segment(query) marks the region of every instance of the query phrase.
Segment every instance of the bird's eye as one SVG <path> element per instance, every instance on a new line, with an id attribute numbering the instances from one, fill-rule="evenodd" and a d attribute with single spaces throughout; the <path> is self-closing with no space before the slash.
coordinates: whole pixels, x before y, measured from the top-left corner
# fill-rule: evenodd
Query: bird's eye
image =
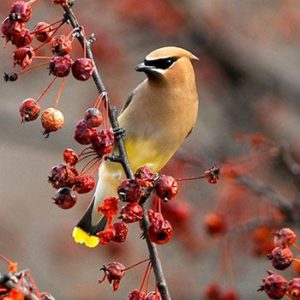
<path id="1" fill-rule="evenodd" d="M 179 58 L 175 57 L 168 57 L 170 58 L 166 58 L 154 60 L 145 60 L 145 65 L 150 66 L 152 66 L 158 69 L 167 69 Z"/>

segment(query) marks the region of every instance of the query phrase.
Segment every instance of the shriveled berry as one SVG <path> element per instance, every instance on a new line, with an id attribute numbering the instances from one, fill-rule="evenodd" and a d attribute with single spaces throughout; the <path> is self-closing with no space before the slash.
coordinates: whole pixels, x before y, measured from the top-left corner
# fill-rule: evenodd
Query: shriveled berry
<path id="1" fill-rule="evenodd" d="M 300 300 L 300 278 L 293 278 L 288 284 L 288 295 L 291 299 L 292 300 Z"/>
<path id="2" fill-rule="evenodd" d="M 65 209 L 69 209 L 73 207 L 76 204 L 77 200 L 77 196 L 76 194 L 71 188 L 67 187 L 63 187 L 59 189 L 58 190 L 53 199 L 55 204 L 59 206 L 60 208 Z"/>
<path id="3" fill-rule="evenodd" d="M 210 213 L 206 215 L 204 219 L 204 225 L 206 230 L 208 234 L 213 235 L 211 236 L 221 235 L 225 233 L 227 229 L 227 226 L 224 217 L 218 213 Z"/>
<path id="4" fill-rule="evenodd" d="M 282 276 L 278 274 L 268 271 L 269 276 L 268 277 L 263 279 L 263 285 L 257 290 L 259 291 L 263 291 L 272 299 L 280 299 L 284 297 L 286 293 L 288 288 L 288 284 L 285 278 Z"/>
<path id="5" fill-rule="evenodd" d="M 145 166 L 144 166 L 140 168 L 135 172 L 135 178 L 139 185 L 140 185 L 147 188 L 152 188 L 154 185 L 154 180 L 157 176 L 157 173 L 154 173 L 149 167 Z"/>
<path id="6" fill-rule="evenodd" d="M 136 288 L 135 290 L 134 290 L 130 293 L 128 295 L 127 299 L 130 300 L 144 300 L 146 299 L 146 295 L 145 292 L 137 290 Z"/>
<path id="7" fill-rule="evenodd" d="M 171 225 L 160 213 L 156 213 L 155 216 L 150 212 L 149 218 L 150 222 L 150 225 L 148 229 L 148 234 L 150 239 L 153 243 L 160 244 L 164 244 L 168 242 L 171 238 L 173 233 L 173 230 Z"/>
<path id="8" fill-rule="evenodd" d="M 66 55 L 62 56 L 55 56 L 50 60 L 49 67 L 49 72 L 55 76 L 60 77 L 67 77 L 70 72 L 72 61 L 71 57 L 69 55 Z"/>
<path id="9" fill-rule="evenodd" d="M 78 58 L 80 59 L 76 59 L 72 66 L 72 73 L 74 77 L 75 78 L 81 81 L 85 81 L 89 79 L 93 73 L 94 69 L 94 64 L 92 60 L 88 58 Z"/>
<path id="10" fill-rule="evenodd" d="M 112 131 L 108 129 L 104 129 L 91 136 L 91 143 L 93 148 L 97 153 L 100 157 L 101 157 L 106 154 L 109 154 L 113 149 L 114 139 L 114 135 Z"/>
<path id="11" fill-rule="evenodd" d="M 19 31 L 14 31 L 14 32 L 11 37 L 11 41 L 13 45 L 14 45 L 18 48 L 27 46 L 28 45 L 32 42 L 32 36 L 30 30 L 26 28 L 23 28 Z"/>
<path id="12" fill-rule="evenodd" d="M 176 180 L 171 176 L 161 175 L 155 183 L 155 189 L 157 196 L 161 198 L 162 200 L 166 201 L 170 200 L 174 198 L 178 191 L 178 184 Z"/>
<path id="13" fill-rule="evenodd" d="M 20 32 L 23 27 L 24 27 L 22 23 L 15 21 L 11 20 L 8 16 L 2 23 L 1 28 L 2 35 L 6 38 L 6 41 L 10 41 L 12 38 L 13 34 L 17 33 L 15 32 Z"/>
<path id="14" fill-rule="evenodd" d="M 157 293 L 156 291 L 152 291 L 150 292 L 146 295 L 145 300 L 160 300 L 162 299 L 160 294 L 157 290 Z"/>
<path id="15" fill-rule="evenodd" d="M 36 24 L 34 28 L 35 36 L 37 40 L 43 43 L 46 42 L 50 41 L 53 34 L 53 27 L 48 23 L 44 22 L 40 22 Z"/>
<path id="16" fill-rule="evenodd" d="M 205 171 L 204 175 L 207 179 L 210 184 L 216 184 L 218 182 L 220 173 L 220 169 L 215 166 L 213 166 L 213 167 L 206 171 Z"/>
<path id="17" fill-rule="evenodd" d="M 80 120 L 76 125 L 75 131 L 74 138 L 79 144 L 86 145 L 90 144 L 92 136 L 96 134 L 96 129 L 94 128 L 89 127 L 86 121 L 84 120 Z"/>
<path id="18" fill-rule="evenodd" d="M 70 167 L 63 163 L 60 163 L 52 168 L 50 174 L 48 178 L 49 183 L 51 183 L 52 187 L 57 189 L 63 187 L 73 187 L 75 184 L 78 173 L 76 169 L 72 167 Z"/>
<path id="19" fill-rule="evenodd" d="M 42 125 L 45 130 L 44 133 L 44 135 L 48 136 L 50 132 L 54 132 L 60 129 L 64 124 L 64 117 L 61 111 L 58 110 L 54 108 L 48 108 L 42 113 L 41 120 Z"/>
<path id="20" fill-rule="evenodd" d="M 127 202 L 138 202 L 141 198 L 143 194 L 143 189 L 137 183 L 134 179 L 124 179 L 119 186 L 117 191 L 119 196 L 122 201 Z"/>
<path id="21" fill-rule="evenodd" d="M 101 112 L 96 108 L 91 107 L 93 108 L 89 108 L 85 111 L 85 115 L 84 118 L 87 123 L 89 127 L 99 127 L 102 123 L 103 118 Z"/>
<path id="22" fill-rule="evenodd" d="M 289 267 L 293 261 L 293 254 L 289 248 L 285 248 L 277 247 L 273 249 L 272 253 L 268 255 L 268 258 L 273 261 L 272 262 L 273 267 L 279 270 L 283 270 Z"/>
<path id="23" fill-rule="evenodd" d="M 121 208 L 120 217 L 125 223 L 133 223 L 141 220 L 143 216 L 143 208 L 137 203 L 129 203 Z"/>
<path id="24" fill-rule="evenodd" d="M 59 55 L 64 55 L 69 54 L 72 50 L 72 41 L 67 36 L 63 35 L 56 35 L 58 36 L 54 36 L 51 40 L 51 49 L 54 54 Z"/>
<path id="25" fill-rule="evenodd" d="M 97 233 L 97 235 L 99 238 L 99 243 L 103 245 L 104 245 L 112 241 L 116 234 L 115 228 L 111 225 L 108 225 L 106 229 Z"/>
<path id="26" fill-rule="evenodd" d="M 40 107 L 36 100 L 32 98 L 28 98 L 23 101 L 19 109 L 19 113 L 23 122 L 27 122 L 36 120 L 38 118 L 40 111 Z"/>
<path id="27" fill-rule="evenodd" d="M 113 290 L 115 291 L 119 288 L 120 282 L 120 281 L 123 277 L 125 274 L 125 266 L 122 264 L 118 262 L 111 262 L 106 265 L 105 265 L 99 270 L 103 270 L 104 272 L 104 277 L 98 281 L 101 283 L 107 278 L 107 280 L 110 282 L 108 283 L 113 283 Z"/>
<path id="28" fill-rule="evenodd" d="M 32 8 L 31 5 L 23 1 L 17 1 L 13 3 L 11 7 L 10 15 L 9 15 L 12 20 L 18 21 L 22 23 L 25 23 L 29 21 L 31 17 L 32 12 Z"/>
<path id="29" fill-rule="evenodd" d="M 102 203 L 98 208 L 98 211 L 99 213 L 104 215 L 107 219 L 108 223 L 110 223 L 113 217 L 117 214 L 118 210 L 118 202 L 120 201 L 118 198 L 114 197 L 108 197 L 110 198 L 105 198 Z"/>
<path id="30" fill-rule="evenodd" d="M 93 176 L 89 175 L 79 175 L 76 179 L 74 189 L 77 193 L 81 194 L 90 192 L 95 186 L 95 181 Z"/>
<path id="31" fill-rule="evenodd" d="M 115 230 L 115 235 L 113 239 L 112 239 L 114 242 L 123 243 L 126 239 L 128 232 L 128 225 L 126 223 L 122 222 L 116 222 L 118 223 L 114 223 L 113 226 Z"/>
<path id="32" fill-rule="evenodd" d="M 65 149 L 63 153 L 64 161 L 70 165 L 71 166 L 72 166 L 76 165 L 79 159 L 79 157 L 77 153 L 73 149 L 69 148 L 68 148 L 66 149 Z"/>
<path id="33" fill-rule="evenodd" d="M 274 233 L 274 244 L 275 246 L 284 247 L 289 247 L 295 244 L 297 237 L 294 231 L 289 228 L 283 228 Z"/>
<path id="34" fill-rule="evenodd" d="M 14 50 L 13 54 L 14 66 L 19 65 L 24 69 L 25 68 L 32 62 L 34 54 L 34 51 L 32 47 L 28 46 L 24 47 L 22 47 L 15 50 Z"/>

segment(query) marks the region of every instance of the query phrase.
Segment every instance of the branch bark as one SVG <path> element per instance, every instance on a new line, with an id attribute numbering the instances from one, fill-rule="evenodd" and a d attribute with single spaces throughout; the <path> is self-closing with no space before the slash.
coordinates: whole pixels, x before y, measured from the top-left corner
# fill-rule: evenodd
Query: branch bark
<path id="1" fill-rule="evenodd" d="M 94 61 L 95 67 L 93 75 L 93 79 L 99 93 L 99 95 L 105 95 L 107 101 L 109 112 L 109 117 L 112 128 L 115 134 L 117 147 L 118 147 L 120 162 L 121 163 L 127 178 L 133 179 L 134 175 L 129 163 L 125 147 L 125 138 L 124 132 L 119 126 L 116 107 L 112 106 L 107 91 L 94 60 L 92 49 L 92 43 L 95 39 L 93 35 L 88 41 L 85 37 L 82 31 L 82 27 L 79 23 L 70 6 L 63 6 L 65 13 L 65 17 L 66 19 L 74 29 L 78 29 L 77 37 L 83 48 L 86 44 L 86 49 L 87 57 Z M 170 300 L 171 298 L 163 271 L 161 263 L 156 245 L 151 242 L 148 236 L 147 231 L 150 223 L 145 212 L 141 223 L 142 224 L 144 235 L 146 240 L 151 262 L 153 268 L 158 289 L 163 300 Z"/>

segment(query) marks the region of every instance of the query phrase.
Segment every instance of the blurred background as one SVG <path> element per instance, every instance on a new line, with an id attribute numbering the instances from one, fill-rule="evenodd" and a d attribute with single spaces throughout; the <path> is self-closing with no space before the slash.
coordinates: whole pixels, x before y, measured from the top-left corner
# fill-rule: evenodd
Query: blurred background
<path id="1" fill-rule="evenodd" d="M 223 165 L 226 160 L 235 165 L 242 157 L 247 166 L 243 171 L 281 193 L 287 199 L 300 199 L 294 179 L 270 152 L 264 157 L 253 150 L 253 133 L 259 133 L 274 145 L 286 145 L 296 161 L 300 161 L 300 100 L 300 2 L 295 0 L 237 1 L 173 0 L 127 0 L 75 1 L 74 10 L 88 35 L 95 32 L 97 40 L 92 48 L 113 103 L 119 108 L 136 85 L 144 79 L 144 75 L 134 71 L 134 66 L 142 60 L 147 53 L 162 46 L 171 45 L 186 48 L 200 58 L 194 63 L 200 101 L 200 109 L 197 126 L 176 156 L 164 171 L 166 174 L 181 177 L 200 174 L 214 164 Z M 22 76 L 15 82 L 0 82 L 1 97 L 0 120 L 0 182 L 1 198 L 0 221 L 0 253 L 19 263 L 19 269 L 29 268 L 41 289 L 50 292 L 57 300 L 106 299 L 125 299 L 128 293 L 139 286 L 145 269 L 144 265 L 128 272 L 122 280 L 120 290 L 114 293 L 106 281 L 100 286 L 96 280 L 103 275 L 99 270 L 105 263 L 116 260 L 128 266 L 148 257 L 145 242 L 139 238 L 140 232 L 137 224 L 131 225 L 128 239 L 122 246 L 114 244 L 88 249 L 74 243 L 71 237 L 72 229 L 90 201 L 92 193 L 82 196 L 77 206 L 66 212 L 53 205 L 51 198 L 55 192 L 46 180 L 52 166 L 62 161 L 62 151 L 69 146 L 80 152 L 80 145 L 73 141 L 74 126 L 98 95 L 92 80 L 79 82 L 69 76 L 59 107 L 65 114 L 65 127 L 45 140 L 39 120 L 21 125 L 18 108 L 23 99 L 38 96 L 50 80 L 47 69 L 39 69 Z M 277 216 L 277 212 L 270 201 L 238 185 L 231 179 L 222 176 L 218 185 L 210 185 L 204 181 L 194 181 L 181 184 L 179 194 L 166 210 L 170 220 L 177 224 L 172 242 L 158 248 L 173 299 L 205 299 L 204 294 L 210 283 L 217 282 L 224 290 L 235 289 L 241 299 L 267 299 L 266 295 L 256 291 L 271 265 L 264 255 L 270 250 L 271 229 L 257 225 L 263 224 L 265 216 Z M 62 10 L 48 1 L 39 0 L 33 6 L 33 16 L 29 24 L 31 29 L 39 21 L 53 22 L 61 18 Z M 219 212 L 228 229 L 212 234 L 203 223 L 211 212 Z M 13 71 L 12 48 L 10 44 L 0 52 L 0 73 Z M 59 84 L 57 83 L 41 102 L 43 109 L 53 106 Z M 0 4 L 1 19 L 6 18 L 12 1 L 3 0 Z M 74 40 L 73 58 L 83 56 L 80 48 Z M 291 269 L 285 273 L 288 279 L 297 274 Z M 71 29 L 65 26 L 58 32 L 67 34 Z M 46 45 L 42 53 L 50 55 Z M 0 269 L 5 271 L 5 265 L 1 264 Z"/>

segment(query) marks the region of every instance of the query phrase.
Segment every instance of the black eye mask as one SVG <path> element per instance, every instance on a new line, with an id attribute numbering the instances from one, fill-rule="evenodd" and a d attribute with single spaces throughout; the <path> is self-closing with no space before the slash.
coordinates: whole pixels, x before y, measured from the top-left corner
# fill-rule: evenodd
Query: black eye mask
<path id="1" fill-rule="evenodd" d="M 153 60 L 144 60 L 144 65 L 146 66 L 150 66 L 154 67 L 158 69 L 167 69 L 179 58 L 177 57 L 167 57 L 169 58 L 165 58 Z"/>

